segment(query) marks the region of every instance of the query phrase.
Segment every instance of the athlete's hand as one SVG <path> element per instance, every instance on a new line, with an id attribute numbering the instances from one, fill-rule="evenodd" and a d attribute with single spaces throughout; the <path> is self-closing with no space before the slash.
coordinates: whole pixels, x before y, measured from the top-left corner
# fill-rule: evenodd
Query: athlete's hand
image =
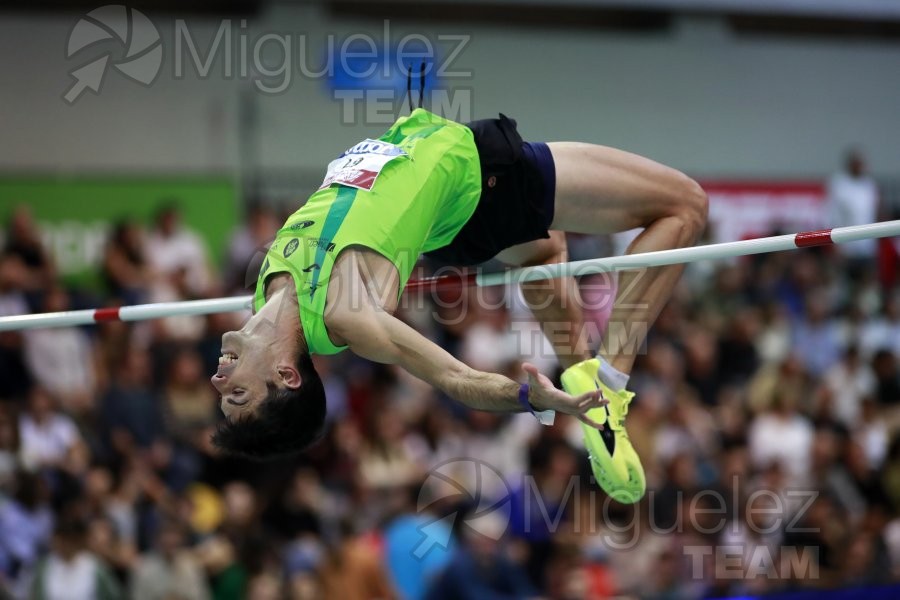
<path id="1" fill-rule="evenodd" d="M 593 391 L 577 396 L 572 396 L 565 392 L 554 387 L 551 381 L 545 375 L 541 374 L 535 366 L 529 363 L 523 363 L 523 368 L 529 378 L 529 401 L 536 410 L 546 410 L 551 409 L 561 413 L 573 415 L 585 424 L 598 429 L 603 429 L 603 425 L 596 422 L 588 417 L 586 413 L 591 409 L 608 404 L 608 400 L 602 397 L 600 390 Z"/>

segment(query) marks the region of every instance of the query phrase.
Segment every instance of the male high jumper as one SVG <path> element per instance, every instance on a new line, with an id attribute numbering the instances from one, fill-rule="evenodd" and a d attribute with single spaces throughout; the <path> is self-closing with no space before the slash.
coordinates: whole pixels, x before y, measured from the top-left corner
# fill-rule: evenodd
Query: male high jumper
<path id="1" fill-rule="evenodd" d="M 311 354 L 333 354 L 347 349 L 368 360 L 400 366 L 469 407 L 480 410 L 535 413 L 542 422 L 556 410 L 580 418 L 594 475 L 603 489 L 622 502 L 637 502 L 646 490 L 643 470 L 623 425 L 633 394 L 625 390 L 633 363 L 648 329 L 668 300 L 684 267 L 677 265 L 621 274 L 610 322 L 626 324 L 629 340 L 610 339 L 608 327 L 596 357 L 587 344 L 576 284 L 570 277 L 523 286 L 523 296 L 551 340 L 564 371 L 560 391 L 531 364 L 523 365 L 528 384 L 471 368 L 392 315 L 418 257 L 423 252 L 446 264 L 473 265 L 494 257 L 517 267 L 567 261 L 565 233 L 604 234 L 644 227 L 626 252 L 640 253 L 694 245 L 706 223 L 708 198 L 698 184 L 680 172 L 641 157 L 604 146 L 569 142 L 523 143 L 514 122 L 504 116 L 462 125 L 419 108 L 400 119 L 380 138 L 359 143 L 330 164 L 323 186 L 280 228 L 260 270 L 254 300 L 255 313 L 241 330 L 224 333 L 219 367 L 212 379 L 226 417 L 213 439 L 226 452 L 261 459 L 302 451 L 321 434 L 325 417 L 325 390 L 310 361 Z M 567 337 L 558 335 L 559 323 L 568 323 Z"/>

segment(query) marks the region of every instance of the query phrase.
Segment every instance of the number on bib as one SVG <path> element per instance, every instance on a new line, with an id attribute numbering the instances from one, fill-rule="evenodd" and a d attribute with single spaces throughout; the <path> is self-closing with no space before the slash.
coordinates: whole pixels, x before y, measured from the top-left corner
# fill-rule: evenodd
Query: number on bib
<path id="1" fill-rule="evenodd" d="M 363 190 L 371 190 L 378 176 L 386 164 L 398 157 L 408 155 L 405 151 L 396 145 L 377 140 L 367 139 L 347 150 L 329 164 L 324 180 L 319 189 L 325 188 L 335 183 Z"/>

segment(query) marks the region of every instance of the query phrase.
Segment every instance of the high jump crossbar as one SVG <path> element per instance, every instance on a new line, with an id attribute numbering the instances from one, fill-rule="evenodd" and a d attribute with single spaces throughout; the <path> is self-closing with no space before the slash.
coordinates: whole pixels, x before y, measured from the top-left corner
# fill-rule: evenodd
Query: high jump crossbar
<path id="1" fill-rule="evenodd" d="M 876 223 L 691 247 L 520 268 L 494 273 L 471 272 L 437 276 L 409 281 L 404 291 L 428 290 L 432 291 L 463 286 L 490 286 L 600 273 L 612 272 L 728 258 L 817 246 L 840 244 L 869 239 L 900 236 L 900 219 Z M 77 326 L 112 321 L 137 321 L 175 316 L 198 315 L 243 311 L 250 307 L 251 295 L 200 300 L 146 304 L 127 306 L 0 317 L 0 331 Z"/>

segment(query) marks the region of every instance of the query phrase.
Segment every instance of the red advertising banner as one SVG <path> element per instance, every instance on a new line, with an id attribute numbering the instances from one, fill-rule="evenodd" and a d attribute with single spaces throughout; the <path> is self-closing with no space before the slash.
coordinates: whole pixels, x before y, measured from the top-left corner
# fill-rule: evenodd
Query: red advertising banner
<path id="1" fill-rule="evenodd" d="M 826 193 L 825 184 L 820 182 L 762 182 L 708 181 L 702 184 L 710 199 L 709 219 L 713 242 L 725 242 L 771 235 L 777 231 L 785 233 L 813 230 L 826 227 Z"/>

